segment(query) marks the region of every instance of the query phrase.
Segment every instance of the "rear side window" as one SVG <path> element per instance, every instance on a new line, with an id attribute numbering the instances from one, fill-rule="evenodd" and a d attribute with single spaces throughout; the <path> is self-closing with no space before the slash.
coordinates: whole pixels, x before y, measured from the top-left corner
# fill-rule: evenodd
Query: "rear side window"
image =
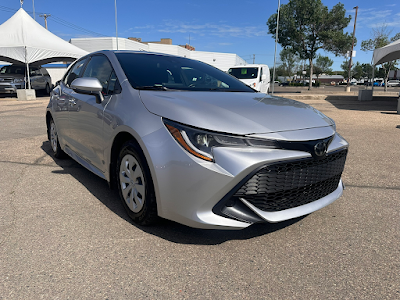
<path id="1" fill-rule="evenodd" d="M 41 71 L 44 76 L 49 76 L 49 75 L 48 71 L 44 68 L 41 68 Z"/>
<path id="2" fill-rule="evenodd" d="M 72 82 L 77 78 L 78 78 L 87 60 L 87 58 L 81 60 L 74 64 L 67 74 L 66 75 L 63 80 L 64 84 L 68 86 L 69 87 Z"/>

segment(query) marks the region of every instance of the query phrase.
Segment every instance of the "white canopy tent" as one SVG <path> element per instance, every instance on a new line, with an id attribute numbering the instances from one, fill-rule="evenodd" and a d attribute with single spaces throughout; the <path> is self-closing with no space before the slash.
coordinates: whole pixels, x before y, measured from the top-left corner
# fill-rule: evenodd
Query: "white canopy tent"
<path id="1" fill-rule="evenodd" d="M 394 42 L 381 48 L 376 49 L 374 50 L 372 62 L 374 66 L 377 65 L 391 61 L 398 59 L 400 59 L 400 40 L 398 40 Z"/>
<path id="2" fill-rule="evenodd" d="M 385 46 L 374 50 L 373 54 L 372 63 L 373 67 L 372 72 L 372 80 L 374 80 L 374 78 L 375 66 L 381 64 L 392 61 L 398 59 L 400 59 L 400 40 L 398 40 L 394 42 Z M 374 90 L 374 87 L 372 83 L 372 90 Z"/>
<path id="3" fill-rule="evenodd" d="M 40 65 L 52 62 L 67 61 L 72 61 L 89 53 L 65 41 L 44 28 L 38 23 L 21 8 L 15 14 L 0 26 L 0 61 L 14 63 L 21 63 L 26 65 L 28 70 L 29 64 Z"/>

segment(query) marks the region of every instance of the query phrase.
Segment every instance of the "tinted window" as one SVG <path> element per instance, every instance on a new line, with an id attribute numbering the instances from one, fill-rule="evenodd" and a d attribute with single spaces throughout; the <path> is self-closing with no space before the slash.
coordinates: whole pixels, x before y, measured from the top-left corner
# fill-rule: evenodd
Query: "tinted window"
<path id="1" fill-rule="evenodd" d="M 108 87 L 110 80 L 111 75 L 113 71 L 112 67 L 109 61 L 105 56 L 101 55 L 97 55 L 92 57 L 87 66 L 82 76 L 83 77 L 88 77 L 97 78 L 100 82 L 103 87 L 103 94 L 108 94 Z"/>
<path id="2" fill-rule="evenodd" d="M 87 60 L 87 58 L 84 59 L 79 61 L 74 64 L 64 78 L 63 81 L 67 86 L 71 86 L 70 85 L 74 79 L 78 78 L 81 71 Z"/>
<path id="3" fill-rule="evenodd" d="M 8 65 L 10 66 L 5 66 L 0 69 L 0 74 L 25 74 L 26 67 L 24 66 L 20 66 Z"/>
<path id="4" fill-rule="evenodd" d="M 39 69 L 35 68 L 30 68 L 30 76 L 42 76 L 42 74 Z"/>
<path id="5" fill-rule="evenodd" d="M 233 68 L 229 69 L 228 73 L 233 76 L 240 79 L 253 79 L 258 77 L 258 68 L 249 68 L 244 67 L 240 68 Z"/>
<path id="6" fill-rule="evenodd" d="M 44 68 L 41 68 L 41 71 L 44 76 L 49 76 L 49 75 L 48 71 Z"/>
<path id="7" fill-rule="evenodd" d="M 220 70 L 201 62 L 184 58 L 178 57 L 141 53 L 116 53 L 117 58 L 131 85 L 137 89 L 155 89 L 153 90 L 173 89 L 197 91 L 230 91 L 253 92 L 253 90 L 241 82 L 230 76 Z"/>

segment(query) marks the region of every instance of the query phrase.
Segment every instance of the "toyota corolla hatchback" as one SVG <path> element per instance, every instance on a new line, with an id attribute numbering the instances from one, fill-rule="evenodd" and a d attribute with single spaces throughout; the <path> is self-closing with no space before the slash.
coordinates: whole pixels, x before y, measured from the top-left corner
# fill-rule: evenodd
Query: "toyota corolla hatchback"
<path id="1" fill-rule="evenodd" d="M 334 121 L 312 107 L 302 103 L 257 92 L 235 78 L 209 65 L 185 58 L 155 53 L 124 51 L 102 51 L 87 55 L 75 62 L 52 92 L 46 115 L 49 140 L 55 157 L 60 158 L 66 154 L 119 190 L 123 205 L 134 222 L 144 225 L 153 223 L 159 216 L 196 228 L 244 228 L 254 223 L 277 222 L 305 215 L 324 207 L 339 198 L 344 190 L 341 179 L 349 144 L 337 133 Z"/>

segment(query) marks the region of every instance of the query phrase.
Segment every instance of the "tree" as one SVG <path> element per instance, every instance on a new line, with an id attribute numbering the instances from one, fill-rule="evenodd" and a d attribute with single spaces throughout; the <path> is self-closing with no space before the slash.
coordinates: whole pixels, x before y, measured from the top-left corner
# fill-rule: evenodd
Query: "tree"
<path id="1" fill-rule="evenodd" d="M 317 76 L 317 80 L 319 76 L 319 75 L 324 73 L 326 74 L 330 74 L 332 71 L 332 69 L 330 68 L 333 64 L 333 60 L 332 60 L 327 56 L 317 55 L 316 61 L 314 65 L 314 72 Z"/>
<path id="2" fill-rule="evenodd" d="M 372 69 L 373 69 L 371 64 L 364 63 L 360 66 L 362 66 L 363 77 L 366 78 L 371 78 L 372 74 Z"/>
<path id="3" fill-rule="evenodd" d="M 336 55 L 343 55 L 350 48 L 352 40 L 352 36 L 343 32 L 350 22 L 351 16 L 346 17 L 345 12 L 344 5 L 340 3 L 337 4 L 330 10 L 322 4 L 321 0 L 289 0 L 288 4 L 281 5 L 280 12 L 278 39 L 279 44 L 284 47 L 289 47 L 302 59 L 309 60 L 311 77 L 313 72 L 313 61 L 316 57 L 316 54 L 319 49 L 323 49 Z M 270 33 L 275 37 L 277 12 L 269 17 L 267 24 Z M 312 80 L 310 80 L 309 89 L 312 87 Z"/>
<path id="4" fill-rule="evenodd" d="M 389 38 L 391 31 L 388 30 L 386 25 L 381 26 L 383 27 L 372 29 L 372 38 L 362 41 L 361 46 L 361 50 L 366 52 L 375 50 L 375 49 L 383 47 L 390 43 L 400 39 L 400 32 L 395 35 L 391 38 Z M 382 64 L 382 69 L 383 69 L 385 86 L 384 90 L 387 91 L 387 83 L 390 71 L 392 69 L 397 65 L 397 60 L 396 60 Z"/>
<path id="5" fill-rule="evenodd" d="M 349 63 L 346 59 L 341 65 L 341 69 L 343 70 L 342 74 L 344 78 L 347 78 L 348 74 L 349 67 Z M 353 67 L 352 70 L 353 72 Z"/>
<path id="6" fill-rule="evenodd" d="M 284 76 L 292 76 L 297 65 L 299 61 L 299 57 L 295 54 L 291 48 L 285 48 L 283 49 L 282 49 L 279 55 L 280 55 L 280 59 L 282 62 L 282 67 L 284 71 Z"/>
<path id="7" fill-rule="evenodd" d="M 357 80 L 361 80 L 359 79 L 364 78 L 363 69 L 361 64 L 357 61 L 357 63 L 353 65 L 352 70 L 353 76 L 351 76 Z"/>

